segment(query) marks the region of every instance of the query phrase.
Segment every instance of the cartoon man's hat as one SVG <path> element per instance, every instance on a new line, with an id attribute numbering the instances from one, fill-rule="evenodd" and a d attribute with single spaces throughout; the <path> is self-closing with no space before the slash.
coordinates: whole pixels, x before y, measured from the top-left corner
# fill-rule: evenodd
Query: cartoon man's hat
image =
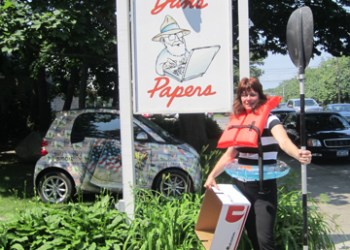
<path id="1" fill-rule="evenodd" d="M 181 29 L 175 20 L 171 16 L 167 15 L 164 20 L 160 28 L 160 33 L 154 37 L 153 36 L 152 41 L 160 41 L 162 37 L 167 36 L 173 34 L 175 34 L 179 32 L 183 32 L 184 35 L 186 35 L 190 34 L 190 31 L 185 29 Z"/>

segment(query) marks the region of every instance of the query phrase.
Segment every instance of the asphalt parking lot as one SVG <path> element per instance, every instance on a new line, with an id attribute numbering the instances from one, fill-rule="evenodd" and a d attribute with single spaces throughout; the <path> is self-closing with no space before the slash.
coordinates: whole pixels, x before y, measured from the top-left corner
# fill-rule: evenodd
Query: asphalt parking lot
<path id="1" fill-rule="evenodd" d="M 331 162 L 313 163 L 307 166 L 307 185 L 308 197 L 312 198 L 318 203 L 316 203 L 319 209 L 325 216 L 331 227 L 331 237 L 336 246 L 336 249 L 350 249 L 350 220 L 348 219 L 350 216 L 350 159 L 345 160 L 340 160 Z M 301 176 L 300 165 L 294 160 L 286 156 L 282 156 L 283 160 L 294 169 L 299 176 L 299 185 L 301 189 Z"/>
<path id="2" fill-rule="evenodd" d="M 339 159 L 336 161 L 326 161 L 314 162 L 307 166 L 307 185 L 308 197 L 313 198 L 317 201 L 317 206 L 329 221 L 329 225 L 335 226 L 331 230 L 330 236 L 335 244 L 337 250 L 350 249 L 350 178 L 350 158 L 345 159 Z M 301 189 L 301 177 L 300 164 L 293 159 L 283 154 L 279 157 L 295 170 L 295 172 L 299 174 L 299 180 L 298 182 Z M 221 128 L 225 127 L 228 120 L 228 116 L 223 116 L 217 119 L 216 119 Z"/>

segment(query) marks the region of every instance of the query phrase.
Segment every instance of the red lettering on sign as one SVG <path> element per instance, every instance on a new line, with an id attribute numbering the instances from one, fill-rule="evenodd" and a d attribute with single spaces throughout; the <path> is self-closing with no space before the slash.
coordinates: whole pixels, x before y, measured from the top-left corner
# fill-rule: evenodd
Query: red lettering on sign
<path id="1" fill-rule="evenodd" d="M 217 92 L 212 90 L 212 85 L 209 85 L 204 88 L 204 90 L 201 86 L 197 86 L 189 85 L 185 87 L 181 86 L 174 86 L 176 87 L 169 86 L 170 81 L 168 77 L 159 77 L 155 78 L 155 84 L 153 88 L 153 89 L 146 91 L 150 94 L 150 98 L 153 98 L 157 93 L 160 98 L 165 98 L 163 97 L 169 98 L 166 107 L 170 107 L 175 98 L 189 97 L 196 96 L 200 97 L 201 96 L 208 96 L 215 95 L 216 93 Z"/>
<path id="2" fill-rule="evenodd" d="M 238 221 L 244 216 L 244 212 L 245 208 L 244 206 L 230 206 L 228 209 L 226 216 L 226 221 L 230 222 L 228 223 L 233 223 Z"/>
<path id="3" fill-rule="evenodd" d="M 168 4 L 170 9 L 179 8 L 177 9 L 184 8 L 182 9 L 189 8 L 193 8 L 202 9 L 207 7 L 209 5 L 203 0 L 157 0 L 155 5 L 151 11 L 151 14 L 154 15 L 160 13 Z"/>

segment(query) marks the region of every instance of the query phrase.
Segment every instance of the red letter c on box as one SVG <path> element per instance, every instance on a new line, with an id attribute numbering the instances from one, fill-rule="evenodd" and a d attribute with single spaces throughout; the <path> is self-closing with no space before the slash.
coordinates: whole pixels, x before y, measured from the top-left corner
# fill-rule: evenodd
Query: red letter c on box
<path id="1" fill-rule="evenodd" d="M 230 223 L 233 223 L 238 221 L 244 216 L 244 212 L 245 208 L 244 206 L 230 206 L 228 209 L 226 216 L 226 221 Z"/>

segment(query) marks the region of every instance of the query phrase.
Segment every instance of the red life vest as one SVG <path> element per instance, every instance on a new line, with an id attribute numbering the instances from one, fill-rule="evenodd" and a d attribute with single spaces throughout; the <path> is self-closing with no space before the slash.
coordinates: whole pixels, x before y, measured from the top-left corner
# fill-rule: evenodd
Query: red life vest
<path id="1" fill-rule="evenodd" d="M 233 115 L 230 118 L 230 120 L 218 142 L 217 148 L 226 148 L 232 146 L 247 147 L 251 147 L 258 148 L 258 134 L 255 129 L 245 128 L 232 128 L 232 126 L 242 125 L 246 126 L 250 126 L 252 125 L 258 128 L 261 136 L 264 129 L 266 125 L 267 120 L 271 110 L 278 106 L 282 98 L 283 97 L 277 96 L 268 97 L 267 102 L 254 111 L 246 114 L 242 114 L 237 116 Z"/>

